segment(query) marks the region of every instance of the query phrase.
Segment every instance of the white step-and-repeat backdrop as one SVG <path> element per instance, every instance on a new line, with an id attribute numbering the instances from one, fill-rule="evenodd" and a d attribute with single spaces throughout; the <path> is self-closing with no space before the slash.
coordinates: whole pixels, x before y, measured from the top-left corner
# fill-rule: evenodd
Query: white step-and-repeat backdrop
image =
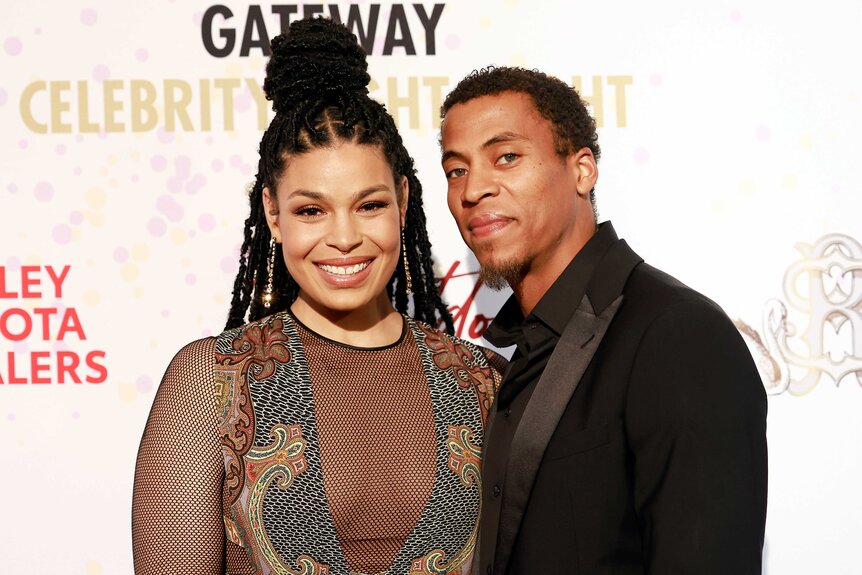
<path id="1" fill-rule="evenodd" d="M 860 2 L 611 2 L 514 0 L 427 2 L 240 3 L 5 0 L 0 8 L 0 460 L 0 572 L 11 574 L 130 575 L 130 499 L 136 449 L 162 370 L 184 342 L 221 331 L 226 315 L 259 139 L 270 113 L 261 91 L 267 41 L 294 19 L 308 14 L 338 17 L 362 33 L 375 83 L 373 94 L 391 109 L 418 164 L 444 295 L 455 311 L 459 335 L 477 340 L 506 295 L 475 288 L 475 265 L 445 207 L 445 181 L 438 163 L 438 107 L 447 92 L 470 70 L 492 63 L 540 68 L 578 86 L 598 121 L 603 155 L 597 192 L 599 210 L 645 259 L 713 298 L 736 320 L 760 363 L 769 401 L 770 483 L 765 570 L 769 575 L 862 574 L 859 536 L 862 532 L 862 195 L 862 79 L 857 62 L 862 51 Z"/>

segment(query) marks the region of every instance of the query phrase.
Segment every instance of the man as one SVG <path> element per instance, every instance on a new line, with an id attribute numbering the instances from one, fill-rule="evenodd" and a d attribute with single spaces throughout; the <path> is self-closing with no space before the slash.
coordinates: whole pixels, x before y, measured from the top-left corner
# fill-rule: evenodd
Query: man
<path id="1" fill-rule="evenodd" d="M 481 265 L 481 279 L 494 288 L 509 284 L 513 293 L 485 335 L 496 347 L 517 346 L 494 406 L 484 445 L 482 520 L 473 571 L 475 575 L 566 574 L 760 574 L 766 507 L 766 396 L 750 354 L 730 321 L 715 303 L 641 260 L 616 234 L 609 221 L 597 226 L 593 195 L 599 154 L 595 125 L 575 91 L 554 77 L 518 68 L 492 68 L 472 73 L 451 92 L 442 106 L 442 164 L 448 180 L 448 204 L 462 235 Z"/>

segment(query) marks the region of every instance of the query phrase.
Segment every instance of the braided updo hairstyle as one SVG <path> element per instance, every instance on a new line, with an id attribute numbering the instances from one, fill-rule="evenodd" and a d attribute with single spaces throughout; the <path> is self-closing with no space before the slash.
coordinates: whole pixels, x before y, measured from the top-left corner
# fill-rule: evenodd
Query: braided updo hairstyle
<path id="1" fill-rule="evenodd" d="M 414 318 L 432 325 L 444 324 L 448 334 L 454 331 L 452 318 L 441 298 L 436 285 L 419 180 L 416 176 L 413 160 L 406 151 L 393 119 L 382 105 L 369 97 L 366 55 L 351 32 L 345 27 L 328 19 L 316 18 L 294 21 L 287 32 L 272 39 L 272 55 L 267 65 L 263 90 L 271 102 L 276 115 L 263 135 L 259 150 L 260 158 L 255 182 L 249 193 L 250 216 L 245 220 L 244 237 L 226 330 L 244 324 L 247 311 L 249 322 L 288 309 L 298 295 L 299 287 L 284 265 L 281 245 L 276 243 L 276 260 L 273 272 L 273 298 L 270 308 L 264 308 L 262 300 L 271 234 L 266 221 L 262 195 L 265 187 L 275 191 L 287 157 L 305 153 L 313 149 L 331 147 L 341 142 L 379 146 L 392 170 L 395 182 L 407 177 L 409 189 L 402 250 L 406 250 L 413 297 Z M 387 289 L 396 309 L 403 314 L 409 309 L 403 258 L 399 257 L 396 269 Z"/>

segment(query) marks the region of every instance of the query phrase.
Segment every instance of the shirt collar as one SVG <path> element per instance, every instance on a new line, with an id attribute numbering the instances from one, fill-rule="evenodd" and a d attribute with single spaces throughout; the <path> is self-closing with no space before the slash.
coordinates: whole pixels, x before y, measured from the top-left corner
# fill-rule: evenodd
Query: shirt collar
<path id="1" fill-rule="evenodd" d="M 595 270 L 607 251 L 618 239 L 612 224 L 608 221 L 599 225 L 597 231 L 577 253 L 559 276 L 545 293 L 529 315 L 545 324 L 560 336 L 583 298 Z M 485 338 L 496 347 L 503 348 L 515 344 L 526 320 L 514 295 L 513 294 L 505 303 L 485 333 Z"/>

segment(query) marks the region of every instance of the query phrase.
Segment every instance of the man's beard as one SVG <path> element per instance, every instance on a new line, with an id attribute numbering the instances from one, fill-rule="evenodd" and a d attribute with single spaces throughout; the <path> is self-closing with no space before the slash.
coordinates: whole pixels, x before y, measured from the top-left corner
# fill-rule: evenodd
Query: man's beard
<path id="1" fill-rule="evenodd" d="M 520 261 L 510 261 L 508 262 L 496 263 L 485 265 L 480 265 L 480 270 L 479 281 L 491 289 L 498 291 L 519 282 L 523 279 L 528 263 Z"/>

